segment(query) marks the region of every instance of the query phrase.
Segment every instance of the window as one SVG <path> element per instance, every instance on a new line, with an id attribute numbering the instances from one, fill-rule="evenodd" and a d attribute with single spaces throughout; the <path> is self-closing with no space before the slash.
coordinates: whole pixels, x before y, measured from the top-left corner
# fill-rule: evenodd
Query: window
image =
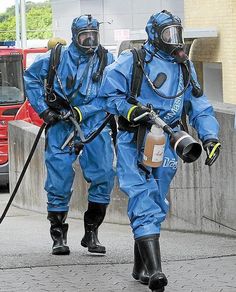
<path id="1" fill-rule="evenodd" d="M 203 63 L 203 74 L 204 92 L 210 100 L 218 101 L 223 102 L 223 95 L 222 76 L 222 64 L 220 63 Z"/>

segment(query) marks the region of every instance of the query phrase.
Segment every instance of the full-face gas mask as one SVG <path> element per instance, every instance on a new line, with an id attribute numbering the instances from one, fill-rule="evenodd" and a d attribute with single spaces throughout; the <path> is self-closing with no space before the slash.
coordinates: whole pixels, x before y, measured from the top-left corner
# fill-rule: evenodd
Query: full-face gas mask
<path id="1" fill-rule="evenodd" d="M 93 54 L 95 49 L 97 48 L 100 42 L 99 33 L 99 24 L 97 20 L 91 17 L 93 16 L 89 15 L 83 15 L 78 18 L 74 19 L 73 23 L 72 24 L 72 39 L 73 43 L 77 46 L 80 51 L 87 54 Z"/>
<path id="2" fill-rule="evenodd" d="M 87 29 L 85 30 L 83 30 L 78 33 L 77 41 L 78 45 L 81 49 L 86 51 L 93 50 L 99 45 L 99 33 L 97 30 Z"/>
<path id="3" fill-rule="evenodd" d="M 147 24 L 146 29 L 148 36 L 148 40 L 156 49 L 160 50 L 169 55 L 173 57 L 176 61 L 180 63 L 185 61 L 187 57 L 184 51 L 184 41 L 182 35 L 183 29 L 180 18 L 171 14 L 170 12 L 164 10 L 157 14 L 151 16 Z"/>
<path id="4" fill-rule="evenodd" d="M 143 71 L 150 85 L 159 96 L 169 99 L 173 99 L 182 95 L 187 89 L 191 82 L 192 88 L 193 86 L 192 93 L 195 97 L 199 97 L 203 94 L 202 90 L 192 77 L 190 61 L 184 51 L 184 41 L 182 35 L 183 29 L 180 18 L 171 14 L 170 12 L 164 10 L 160 12 L 152 15 L 148 21 L 145 29 L 148 35 L 148 43 L 152 45 L 153 49 L 149 51 L 150 55 L 150 59 L 146 61 L 147 63 L 152 61 L 153 58 L 158 51 L 162 52 L 161 57 L 179 63 L 181 63 L 181 67 L 185 75 L 185 84 L 183 89 L 175 95 L 171 96 L 167 96 L 157 89 L 160 87 L 155 87 L 155 83 L 159 83 L 165 81 L 167 77 L 164 73 L 158 75 L 154 81 L 154 83 L 150 82 L 150 80 L 143 68 Z"/>

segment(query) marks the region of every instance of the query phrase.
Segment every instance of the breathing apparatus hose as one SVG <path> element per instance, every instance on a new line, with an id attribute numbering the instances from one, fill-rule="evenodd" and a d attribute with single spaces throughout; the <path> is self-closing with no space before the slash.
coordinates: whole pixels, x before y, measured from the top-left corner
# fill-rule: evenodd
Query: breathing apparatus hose
<path id="1" fill-rule="evenodd" d="M 188 60 L 183 63 L 184 67 L 185 65 L 186 70 L 188 73 L 188 77 L 187 82 L 183 89 L 175 95 L 171 96 L 167 96 L 162 93 L 156 88 L 151 80 L 145 71 L 144 67 L 139 59 L 140 63 L 140 65 L 144 75 L 148 82 L 148 83 L 153 90 L 157 95 L 163 97 L 161 98 L 170 99 L 174 99 L 184 94 L 184 93 L 187 89 L 190 84 L 191 80 L 191 68 Z"/>
<path id="2" fill-rule="evenodd" d="M 140 58 L 139 54 L 137 54 L 138 62 L 139 60 L 139 65 L 144 75 L 147 80 L 149 85 L 156 94 L 161 97 L 167 99 L 174 99 L 184 94 L 190 84 L 192 85 L 192 92 L 193 96 L 197 97 L 197 98 L 202 96 L 203 95 L 203 91 L 200 86 L 198 86 L 192 75 L 190 62 L 188 57 L 184 52 L 185 60 L 181 62 L 176 62 L 183 65 L 182 66 L 184 67 L 187 74 L 186 84 L 185 84 L 183 89 L 175 95 L 171 96 L 168 96 L 159 91 L 154 85 L 150 78 L 145 70 L 144 66 L 141 59 Z M 155 48 L 154 52 L 149 51 L 148 49 L 143 46 L 142 47 L 143 49 L 148 52 L 151 56 L 149 60 L 145 61 L 146 65 L 152 61 L 153 57 L 158 55 L 158 58 L 165 60 L 159 55 L 158 54 L 158 50 L 159 49 Z"/>
<path id="3" fill-rule="evenodd" d="M 19 187 L 27 169 L 30 162 L 37 146 L 41 136 L 46 126 L 46 123 L 43 123 L 39 130 L 32 147 L 27 159 L 22 170 L 18 179 L 16 185 L 8 202 L 0 218 L 0 224 L 1 224 L 7 213 L 10 206 L 11 206 L 12 202 L 14 199 Z"/>
<path id="4" fill-rule="evenodd" d="M 108 123 L 113 117 L 115 115 L 109 113 L 97 130 L 93 131 L 87 138 L 85 138 L 79 125 L 75 118 L 71 117 L 69 117 L 69 119 L 74 125 L 79 135 L 81 140 L 81 144 L 86 144 L 90 142 L 95 138 L 96 138 Z"/>

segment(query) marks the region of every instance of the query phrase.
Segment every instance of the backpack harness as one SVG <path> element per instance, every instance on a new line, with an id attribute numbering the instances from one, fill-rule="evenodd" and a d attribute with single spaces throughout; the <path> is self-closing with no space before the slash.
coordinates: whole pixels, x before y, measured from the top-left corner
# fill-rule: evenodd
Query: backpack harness
<path id="1" fill-rule="evenodd" d="M 64 46 L 62 44 L 58 43 L 55 47 L 51 49 L 50 57 L 49 62 L 49 69 L 46 84 L 46 97 L 45 101 L 49 107 L 55 110 L 68 109 L 70 108 L 69 103 L 68 97 L 66 95 L 61 84 L 60 80 L 58 80 L 60 86 L 63 94 L 66 99 L 63 98 L 56 94 L 55 93 L 53 88 L 53 84 L 54 80 L 60 60 L 62 46 Z M 108 52 L 105 48 L 100 45 L 98 47 L 97 53 L 99 60 L 99 62 L 97 72 L 93 73 L 93 74 L 92 78 L 93 82 L 98 82 L 101 80 L 103 73 L 104 70 L 107 65 L 108 58 L 107 57 L 107 52 Z M 70 83 L 70 85 L 73 85 L 71 80 L 67 80 L 67 83 Z M 82 81 L 81 80 L 80 85 L 81 86 L 82 85 Z M 82 76 L 82 80 L 84 77 L 86 76 Z"/>
<path id="2" fill-rule="evenodd" d="M 140 95 L 143 76 L 145 74 L 143 68 L 144 68 L 146 52 L 143 48 L 138 49 L 134 48 L 131 51 L 133 55 L 133 66 L 132 71 L 130 95 L 127 100 L 131 104 L 136 105 L 138 104 L 137 97 Z M 119 130 L 133 132 L 134 136 L 133 140 L 137 143 L 137 150 L 140 151 L 144 140 L 147 128 L 151 129 L 151 125 L 137 124 L 130 122 L 121 115 L 118 119 Z M 192 94 L 196 97 L 202 96 L 203 92 L 196 83 L 193 79 L 191 75 L 184 64 L 181 64 L 182 74 L 183 74 L 184 86 L 186 89 L 191 82 L 192 88 Z M 188 128 L 186 118 L 187 116 L 184 110 L 181 117 L 181 120 L 174 123 L 169 126 L 173 128 L 179 124 L 183 130 L 188 133 Z M 160 88 L 166 80 L 165 74 L 160 73 L 154 82 L 155 88 Z M 145 172 L 147 179 L 151 172 L 138 160 L 137 164 L 140 169 Z"/>
<path id="3" fill-rule="evenodd" d="M 144 68 L 146 52 L 143 48 L 138 49 L 134 48 L 131 51 L 133 55 L 133 67 L 132 71 L 130 96 L 127 100 L 130 104 L 137 105 L 138 103 L 137 98 L 140 94 L 141 88 L 144 72 L 143 68 Z M 196 84 L 191 75 L 184 64 L 181 64 L 182 74 L 183 74 L 184 86 L 187 87 L 190 82 L 193 88 L 191 93 L 197 98 L 202 96 L 203 92 L 201 88 Z M 131 132 L 137 132 L 140 126 L 139 124 L 135 124 L 128 121 L 124 117 L 120 116 L 118 122 L 119 120 L 119 129 Z M 184 131 L 188 132 L 188 127 L 186 121 L 186 114 L 187 113 L 183 112 L 181 117 L 181 121 L 178 121 L 169 126 L 174 127 L 180 125 Z M 155 88 L 160 88 L 166 80 L 166 76 L 160 72 L 154 82 Z"/>
<path id="4" fill-rule="evenodd" d="M 45 101 L 49 107 L 54 110 L 59 111 L 63 109 L 71 110 L 71 106 L 67 97 L 64 91 L 59 79 L 58 80 L 60 86 L 63 94 L 65 98 L 63 98 L 55 93 L 53 87 L 54 78 L 57 73 L 57 69 L 59 65 L 62 45 L 58 43 L 51 51 L 50 55 L 49 64 L 49 69 L 46 84 L 46 94 Z M 83 142 L 76 142 L 74 146 L 76 155 L 78 155 L 82 149 L 85 143 L 89 143 L 103 130 L 105 126 L 109 123 L 112 131 L 112 139 L 115 146 L 116 140 L 117 128 L 115 119 L 113 115 L 109 114 L 102 123 L 97 130 L 91 133 L 87 139 Z M 103 72 L 107 64 L 108 60 L 107 53 L 109 52 L 104 48 L 100 44 L 97 51 L 99 62 L 97 72 L 93 73 L 92 78 L 93 82 L 98 82 L 102 79 Z M 68 138 L 66 143 L 63 144 L 63 148 L 69 143 L 74 136 L 73 132 Z"/>

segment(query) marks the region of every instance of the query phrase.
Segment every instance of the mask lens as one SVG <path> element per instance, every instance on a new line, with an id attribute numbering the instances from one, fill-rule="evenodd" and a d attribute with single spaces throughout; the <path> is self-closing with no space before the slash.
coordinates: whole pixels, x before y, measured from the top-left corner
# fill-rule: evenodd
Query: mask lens
<path id="1" fill-rule="evenodd" d="M 170 44 L 176 45 L 179 44 L 183 44 L 184 42 L 182 36 L 182 27 L 180 26 L 169 26 L 165 28 L 164 28 L 161 34 L 162 41 L 165 43 Z"/>
<path id="2" fill-rule="evenodd" d="M 94 30 L 84 30 L 78 34 L 78 44 L 83 48 L 96 48 L 99 44 L 99 35 L 98 31 Z"/>

